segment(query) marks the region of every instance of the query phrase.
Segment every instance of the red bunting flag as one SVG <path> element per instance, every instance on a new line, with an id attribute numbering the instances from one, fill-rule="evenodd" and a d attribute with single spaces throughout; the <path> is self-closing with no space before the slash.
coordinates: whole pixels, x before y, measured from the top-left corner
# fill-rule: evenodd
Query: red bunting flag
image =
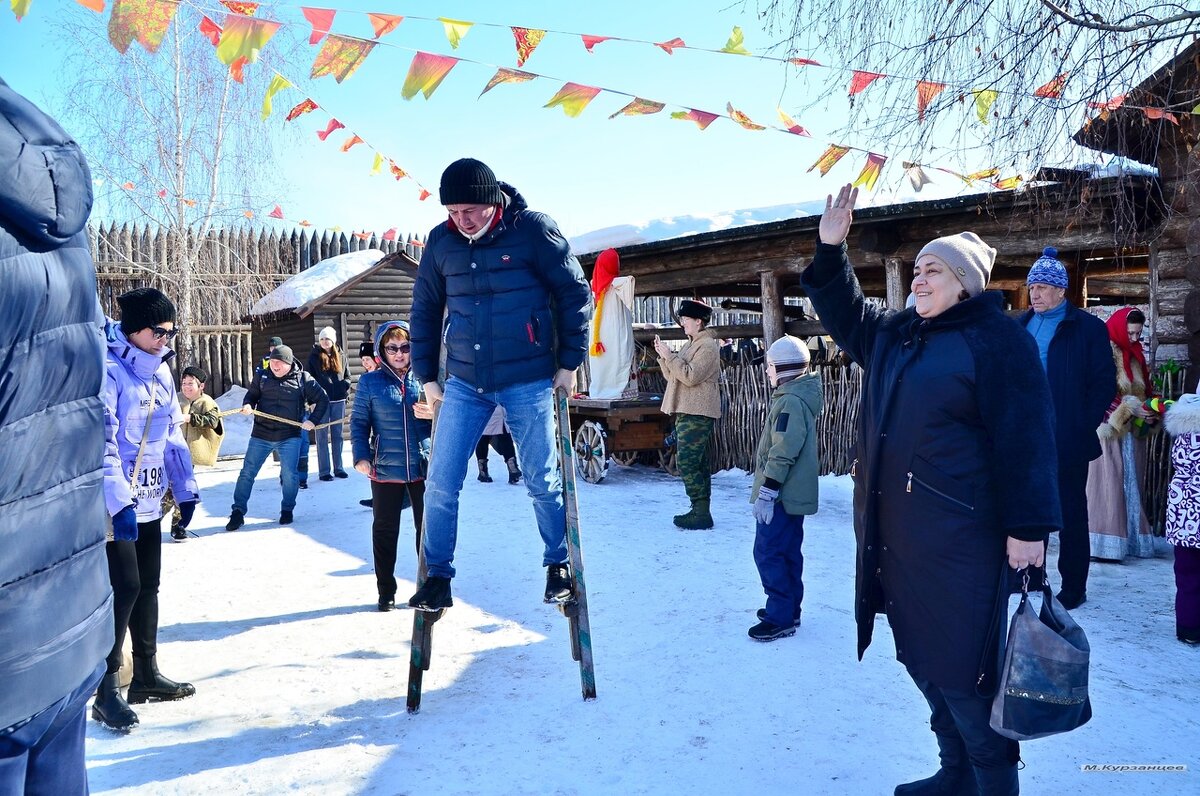
<path id="1" fill-rule="evenodd" d="M 382 236 L 382 240 L 387 241 L 392 241 L 396 240 L 397 232 L 397 228 L 391 228 L 384 232 Z"/>
<path id="2" fill-rule="evenodd" d="M 798 57 L 789 59 L 789 63 L 796 66 L 820 66 L 820 63 L 811 59 Z"/>
<path id="3" fill-rule="evenodd" d="M 419 201 L 424 201 L 430 197 L 431 193 L 427 190 L 422 188 L 419 195 Z"/>
<path id="4" fill-rule="evenodd" d="M 314 45 L 327 35 L 331 29 L 336 13 L 333 9 L 314 8 L 302 7 L 301 10 L 304 16 L 313 27 L 309 38 L 309 44 Z"/>
<path id="5" fill-rule="evenodd" d="M 548 108 L 560 106 L 567 116 L 573 118 L 578 117 L 587 105 L 600 93 L 602 89 L 594 87 L 568 82 L 558 91 L 544 107 Z"/>
<path id="6" fill-rule="evenodd" d="M 344 153 L 356 145 L 365 142 L 362 138 L 356 134 L 346 140 L 340 148 L 340 151 Z"/>
<path id="7" fill-rule="evenodd" d="M 1158 120 L 1165 119 L 1169 121 L 1174 125 L 1179 126 L 1179 121 L 1175 115 L 1161 108 L 1157 108 L 1145 107 L 1142 111 L 1148 120 Z"/>
<path id="8" fill-rule="evenodd" d="M 821 177 L 825 176 L 828 172 L 843 156 L 849 152 L 849 147 L 834 145 L 830 145 L 821 156 L 807 171 L 810 172 L 815 169 L 819 170 Z"/>
<path id="9" fill-rule="evenodd" d="M 368 13 L 368 18 L 371 24 L 375 34 L 374 38 L 378 39 L 396 29 L 403 20 L 403 16 L 375 13 Z"/>
<path id="10" fill-rule="evenodd" d="M 328 136 L 338 129 L 344 128 L 346 126 L 335 118 L 332 118 L 324 130 L 316 133 L 317 137 L 323 142 L 328 138 Z"/>
<path id="11" fill-rule="evenodd" d="M 157 192 L 157 196 L 160 198 L 164 198 L 168 195 L 166 189 L 161 189 Z"/>
<path id="12" fill-rule="evenodd" d="M 853 73 L 848 93 L 852 96 L 861 92 L 867 88 L 870 84 L 879 79 L 886 77 L 884 74 L 855 70 Z"/>
<path id="13" fill-rule="evenodd" d="M 1121 94 L 1115 96 L 1106 102 L 1088 102 L 1088 106 L 1106 111 L 1113 111 L 1120 107 L 1124 102 L 1127 96 L 1126 94 Z"/>
<path id="14" fill-rule="evenodd" d="M 673 54 L 674 49 L 679 48 L 686 48 L 687 46 L 681 38 L 676 37 L 668 41 L 656 43 L 655 45 L 665 51 L 669 55 Z"/>
<path id="15" fill-rule="evenodd" d="M 1034 96 L 1041 98 L 1049 98 L 1053 99 L 1060 98 L 1069 73 L 1062 73 L 1050 81 L 1035 90 Z"/>
<path id="16" fill-rule="evenodd" d="M 284 215 L 281 207 L 277 204 L 274 208 L 269 214 L 269 217 L 277 219 L 284 219 Z"/>
<path id="17" fill-rule="evenodd" d="M 701 131 L 705 130 L 719 115 L 695 109 L 689 109 L 687 112 L 681 111 L 671 113 L 671 119 L 685 120 L 694 122 Z"/>
<path id="18" fill-rule="evenodd" d="M 246 16 L 253 16 L 258 8 L 258 4 L 253 2 L 239 2 L 236 0 L 221 0 L 221 4 L 234 14 Z"/>
<path id="19" fill-rule="evenodd" d="M 581 38 L 584 46 L 589 53 L 594 54 L 594 50 L 593 49 L 595 45 L 611 39 L 611 37 L 581 34 Z"/>
<path id="20" fill-rule="evenodd" d="M 518 27 L 511 27 L 514 36 L 517 53 L 517 66 L 522 67 L 546 34 L 546 30 Z"/>
<path id="21" fill-rule="evenodd" d="M 918 81 L 917 86 L 917 97 L 918 119 L 919 123 L 923 121 L 926 109 L 932 100 L 946 88 L 945 84 L 941 83 L 926 81 Z"/>
<path id="22" fill-rule="evenodd" d="M 319 107 L 313 100 L 306 98 L 300 103 L 293 107 L 286 116 L 285 120 L 289 122 L 304 114 L 311 112 Z"/>
<path id="23" fill-rule="evenodd" d="M 203 16 L 199 28 L 201 34 L 208 38 L 212 45 L 217 46 L 220 40 L 222 29 L 207 16 Z"/>
<path id="24" fill-rule="evenodd" d="M 389 159 L 389 169 L 393 176 L 398 181 L 409 175 L 393 161 Z"/>

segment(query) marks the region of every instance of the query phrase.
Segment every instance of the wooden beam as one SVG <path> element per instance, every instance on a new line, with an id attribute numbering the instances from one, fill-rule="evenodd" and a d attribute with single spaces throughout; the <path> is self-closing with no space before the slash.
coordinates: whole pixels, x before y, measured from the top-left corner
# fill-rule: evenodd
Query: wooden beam
<path id="1" fill-rule="evenodd" d="M 759 275 L 762 293 L 763 338 L 765 346 L 770 346 L 773 342 L 783 336 L 783 327 L 784 321 L 782 297 L 779 288 L 779 282 L 777 277 L 774 273 L 764 272 Z"/>
<path id="2" fill-rule="evenodd" d="M 717 339 L 732 338 L 765 338 L 762 324 L 733 324 L 735 325 L 711 326 L 707 328 Z M 650 344 L 656 335 L 666 340 L 680 340 L 687 337 L 680 327 L 664 327 L 660 328 L 634 329 L 634 340 L 642 344 Z M 801 337 L 808 337 L 827 334 L 822 324 L 815 319 L 805 321 L 790 321 L 782 327 L 786 333 Z"/>
<path id="3" fill-rule="evenodd" d="M 899 310 L 904 308 L 906 295 L 906 290 L 904 280 L 904 261 L 896 257 L 888 257 L 885 261 L 886 304 L 889 309 Z"/>

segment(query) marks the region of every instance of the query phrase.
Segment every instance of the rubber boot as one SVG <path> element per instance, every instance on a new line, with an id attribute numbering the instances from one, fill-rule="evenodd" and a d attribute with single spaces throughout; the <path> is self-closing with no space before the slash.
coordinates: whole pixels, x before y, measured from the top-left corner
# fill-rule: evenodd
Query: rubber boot
<path id="1" fill-rule="evenodd" d="M 979 792 L 976 785 L 975 774 L 969 760 L 965 745 L 961 739 L 942 736 L 937 736 L 941 766 L 935 774 L 924 779 L 897 786 L 894 791 L 895 796 L 975 796 Z"/>
<path id="2" fill-rule="evenodd" d="M 711 529 L 714 525 L 710 510 L 710 499 L 693 500 L 691 512 L 676 518 L 674 523 L 679 527 L 685 529 Z"/>
<path id="3" fill-rule="evenodd" d="M 145 658 L 134 656 L 133 677 L 129 687 L 128 698 L 129 703 L 137 704 L 152 701 L 171 701 L 186 698 L 195 694 L 195 687 L 189 683 L 178 683 L 167 678 L 158 671 L 155 655 Z"/>
<path id="4" fill-rule="evenodd" d="M 515 457 L 511 457 L 506 460 L 506 464 L 508 469 L 508 483 L 511 485 L 515 485 L 520 483 L 522 478 L 522 474 L 519 468 Z"/>
<path id="5" fill-rule="evenodd" d="M 92 718 L 110 729 L 120 732 L 128 732 L 139 724 L 139 718 L 120 693 L 119 678 L 119 671 L 105 673 L 98 687 L 91 713 Z"/>
<path id="6" fill-rule="evenodd" d="M 490 483 L 494 481 L 490 476 L 488 470 L 488 461 L 485 459 L 477 459 L 478 473 L 478 478 L 479 482 Z"/>

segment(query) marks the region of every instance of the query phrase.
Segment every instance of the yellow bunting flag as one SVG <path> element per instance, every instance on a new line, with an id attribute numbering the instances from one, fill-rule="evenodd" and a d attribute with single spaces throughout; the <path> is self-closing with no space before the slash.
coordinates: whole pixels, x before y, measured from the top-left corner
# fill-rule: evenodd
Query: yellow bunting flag
<path id="1" fill-rule="evenodd" d="M 503 68 L 498 68 L 497 72 L 494 74 L 485 87 L 480 93 L 479 97 L 481 97 L 493 88 L 504 83 L 515 83 L 531 81 L 539 76 L 535 74 L 513 69 Z"/>
<path id="2" fill-rule="evenodd" d="M 364 140 L 356 134 L 344 142 L 340 148 L 341 152 L 345 153 L 354 146 L 363 142 Z"/>
<path id="3" fill-rule="evenodd" d="M 76 0 L 78 4 L 97 13 L 102 13 L 105 6 L 104 0 Z"/>
<path id="4" fill-rule="evenodd" d="M 821 156 L 807 171 L 810 172 L 815 169 L 819 170 L 821 177 L 825 176 L 828 172 L 843 156 L 849 152 L 849 148 L 837 145 L 830 145 Z"/>
<path id="5" fill-rule="evenodd" d="M 1014 190 L 1022 183 L 1023 179 L 1021 175 L 1017 175 L 999 180 L 993 183 L 994 187 L 1000 190 Z"/>
<path id="6" fill-rule="evenodd" d="M 999 175 L 999 168 L 991 168 L 971 173 L 962 178 L 968 185 L 972 185 L 977 181 L 990 181 Z"/>
<path id="7" fill-rule="evenodd" d="M 644 115 L 649 115 L 661 112 L 665 107 L 664 103 L 654 101 L 641 98 L 634 98 L 633 100 L 616 112 L 607 117 L 611 119 L 621 115 L 627 116 Z"/>
<path id="8" fill-rule="evenodd" d="M 407 100 L 411 100 L 417 93 L 422 93 L 428 99 L 441 83 L 453 67 L 459 62 L 456 58 L 423 52 L 417 52 L 412 61 L 401 92 L 402 97 Z"/>
<path id="9" fill-rule="evenodd" d="M 285 88 L 290 88 L 294 85 L 281 75 L 275 73 L 266 91 L 262 105 L 261 120 L 265 121 L 271 114 L 273 110 L 272 99 L 277 92 Z"/>
<path id="10" fill-rule="evenodd" d="M 695 109 L 690 109 L 686 111 L 671 112 L 671 119 L 691 121 L 696 124 L 701 131 L 705 130 L 719 115 Z"/>
<path id="11" fill-rule="evenodd" d="M 523 66 L 546 34 L 546 30 L 517 27 L 510 28 L 514 36 L 517 53 L 517 67 Z"/>
<path id="12" fill-rule="evenodd" d="M 376 152 L 374 158 L 370 173 L 371 177 L 377 175 L 381 172 L 382 164 L 384 159 L 382 153 Z"/>
<path id="13" fill-rule="evenodd" d="M 920 164 L 904 161 L 902 165 L 906 176 L 909 180 L 915 192 L 920 192 L 923 187 L 932 182 L 926 174 Z"/>
<path id="14" fill-rule="evenodd" d="M 280 27 L 280 23 L 267 20 L 233 15 L 227 15 L 216 53 L 218 59 L 231 68 L 237 79 L 239 70 L 236 64 L 244 65 L 256 61 L 260 52 Z"/>
<path id="15" fill-rule="evenodd" d="M 664 50 L 669 55 L 673 54 L 674 49 L 679 48 L 686 48 L 687 46 L 681 38 L 676 37 L 668 41 L 659 42 L 654 45 Z"/>
<path id="16" fill-rule="evenodd" d="M 330 34 L 325 41 L 312 66 L 310 77 L 315 78 L 332 75 L 339 84 L 353 74 L 375 47 L 376 42 L 333 34 Z"/>
<path id="17" fill-rule="evenodd" d="M 465 21 L 453 20 L 445 18 L 438 18 L 438 21 L 443 23 L 446 36 L 453 49 L 457 49 L 462 40 L 467 34 L 474 23 Z"/>
<path id="18" fill-rule="evenodd" d="M 990 119 L 990 112 L 991 108 L 998 96 L 998 92 L 994 90 L 973 90 L 976 114 L 980 122 L 985 125 L 989 123 Z"/>
<path id="19" fill-rule="evenodd" d="M 301 10 L 304 16 L 313 27 L 309 38 L 309 45 L 315 45 L 330 32 L 337 10 L 330 9 L 302 7 Z"/>
<path id="20" fill-rule="evenodd" d="M 811 137 L 811 135 L 807 130 L 797 123 L 785 112 L 781 108 L 777 108 L 777 112 L 780 119 L 786 127 L 787 132 L 800 136 Z"/>
<path id="21" fill-rule="evenodd" d="M 852 79 L 848 91 L 849 95 L 853 96 L 863 91 L 873 82 L 886 76 L 884 74 L 855 70 L 852 75 Z"/>
<path id="22" fill-rule="evenodd" d="M 1035 90 L 1034 97 L 1054 99 L 1060 98 L 1064 87 L 1068 77 L 1069 73 L 1062 73 L 1050 81 Z"/>
<path id="23" fill-rule="evenodd" d="M 883 166 L 887 160 L 886 156 L 874 153 L 869 153 L 866 163 L 857 179 L 853 183 L 853 187 L 863 187 L 868 191 L 873 190 L 876 183 L 881 173 Z"/>
<path id="24" fill-rule="evenodd" d="M 578 117 L 587 105 L 599 94 L 602 89 L 594 87 L 568 82 L 558 91 L 544 107 L 548 108 L 561 107 L 567 116 L 573 118 Z"/>
<path id="25" fill-rule="evenodd" d="M 918 121 L 923 122 L 926 110 L 933 99 L 945 89 L 945 84 L 928 81 L 918 81 L 917 86 L 917 99 Z"/>
<path id="26" fill-rule="evenodd" d="M 157 51 L 178 7 L 178 3 L 171 0 L 116 0 L 113 6 L 108 26 L 109 40 L 117 51 L 124 54 L 134 39 L 148 52 L 153 53 Z"/>
<path id="27" fill-rule="evenodd" d="M 15 16 L 17 21 L 20 22 L 22 18 L 28 14 L 28 11 L 31 4 L 31 0 L 12 0 L 11 7 Z"/>
<path id="28" fill-rule="evenodd" d="M 731 34 L 726 44 L 720 51 L 731 54 L 748 55 L 752 54 L 744 47 L 744 35 L 742 30 L 739 26 L 734 26 Z"/>
<path id="29" fill-rule="evenodd" d="M 727 111 L 731 119 L 744 128 L 750 130 L 765 130 L 764 126 L 755 123 L 744 113 L 734 108 L 731 103 L 727 103 Z"/>
<path id="30" fill-rule="evenodd" d="M 287 115 L 285 120 L 289 122 L 297 118 L 318 108 L 317 104 L 309 98 L 307 98 L 292 108 Z"/>
<path id="31" fill-rule="evenodd" d="M 378 39 L 396 29 L 403 20 L 403 16 L 392 15 L 376 13 L 368 13 L 368 18 L 373 28 L 375 34 L 375 38 Z"/>

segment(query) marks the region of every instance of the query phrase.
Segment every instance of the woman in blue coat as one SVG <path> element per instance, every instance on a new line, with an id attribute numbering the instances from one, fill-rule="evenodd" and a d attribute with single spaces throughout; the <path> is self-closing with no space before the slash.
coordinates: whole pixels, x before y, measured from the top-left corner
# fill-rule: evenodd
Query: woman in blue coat
<path id="1" fill-rule="evenodd" d="M 897 787 L 896 794 L 952 793 L 1017 794 L 1018 745 L 989 728 L 990 703 L 995 686 L 1003 590 L 1007 594 L 1006 569 L 1042 565 L 1046 535 L 1061 525 L 1050 391 L 1032 338 L 1003 312 L 1000 293 L 984 293 L 996 252 L 970 231 L 932 241 L 916 257 L 912 286 L 916 306 L 894 312 L 866 302 L 845 251 L 857 190 L 848 185 L 827 202 L 814 258 L 801 280 L 823 324 L 846 353 L 865 370 L 859 417 L 854 505 L 857 544 L 856 613 L 860 657 L 869 645 L 876 613 L 885 612 L 893 632 L 897 655 L 931 707 L 931 726 L 939 746 L 942 768 L 931 778 Z"/>
<path id="2" fill-rule="evenodd" d="M 412 505 L 417 550 L 420 545 L 426 467 L 431 431 L 431 409 L 421 398 L 419 382 L 410 370 L 411 350 L 408 324 L 402 321 L 388 321 L 377 330 L 374 344 L 382 367 L 360 376 L 351 421 L 351 438 L 355 469 L 371 479 L 373 519 L 372 532 L 374 563 L 377 581 L 379 611 L 389 611 L 393 608 L 397 585 L 394 574 L 402 508 Z"/>

